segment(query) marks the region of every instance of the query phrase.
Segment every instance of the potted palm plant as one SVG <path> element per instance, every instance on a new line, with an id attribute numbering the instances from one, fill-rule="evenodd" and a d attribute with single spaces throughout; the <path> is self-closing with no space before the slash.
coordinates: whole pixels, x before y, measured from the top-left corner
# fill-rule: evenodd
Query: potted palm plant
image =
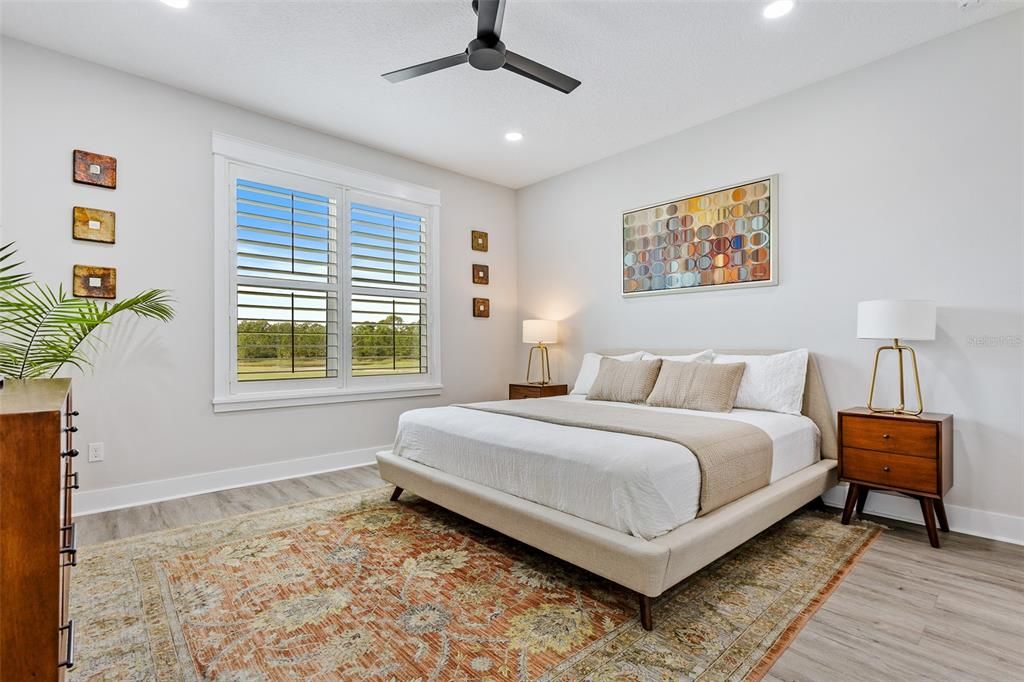
<path id="1" fill-rule="evenodd" d="M 140 317 L 169 321 L 174 315 L 170 293 L 162 289 L 152 289 L 119 301 L 98 303 L 91 299 L 76 298 L 67 294 L 61 285 L 55 290 L 48 285 L 32 281 L 29 274 L 20 270 L 23 263 L 13 261 L 16 253 L 13 242 L 0 247 L 0 379 L 31 379 L 55 376 L 63 366 L 70 365 L 82 369 L 91 364 L 90 355 L 97 343 L 92 333 L 122 313 L 132 313 Z"/>

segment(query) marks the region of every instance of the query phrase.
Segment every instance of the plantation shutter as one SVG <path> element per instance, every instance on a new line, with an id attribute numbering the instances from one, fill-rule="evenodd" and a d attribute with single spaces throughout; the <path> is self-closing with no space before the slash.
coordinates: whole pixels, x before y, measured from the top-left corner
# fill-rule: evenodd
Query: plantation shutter
<path id="1" fill-rule="evenodd" d="M 353 195 L 350 204 L 350 307 L 352 377 L 427 373 L 428 341 L 427 283 L 428 279 L 427 222 L 425 208 L 394 204 L 375 198 Z"/>
<path id="2" fill-rule="evenodd" d="M 237 379 L 241 381 L 330 378 L 337 377 L 339 361 L 337 242 L 337 203 L 336 198 L 238 177 L 235 182 L 237 330 Z"/>

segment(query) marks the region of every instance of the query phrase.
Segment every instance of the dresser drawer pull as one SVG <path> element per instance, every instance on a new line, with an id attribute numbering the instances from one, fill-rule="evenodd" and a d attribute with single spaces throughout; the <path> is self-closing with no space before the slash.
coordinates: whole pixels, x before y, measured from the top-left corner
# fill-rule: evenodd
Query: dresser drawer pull
<path id="1" fill-rule="evenodd" d="M 72 426 L 62 429 L 66 433 L 74 433 L 78 431 L 78 427 L 76 426 Z"/>
<path id="2" fill-rule="evenodd" d="M 70 490 L 76 490 L 80 488 L 79 479 L 79 471 L 74 471 L 66 477 L 74 482 L 66 486 L 65 489 Z"/>
<path id="3" fill-rule="evenodd" d="M 61 457 L 65 457 L 74 458 L 79 455 L 79 451 L 76 449 L 71 449 L 61 453 Z"/>
<path id="4" fill-rule="evenodd" d="M 74 668 L 74 640 L 75 628 L 74 619 L 69 619 L 67 625 L 59 627 L 60 632 L 66 631 L 66 655 L 65 660 L 59 663 L 57 667 L 62 667 L 69 669 Z"/>
<path id="5" fill-rule="evenodd" d="M 883 433 L 882 436 L 883 439 L 888 439 L 890 438 L 890 434 L 886 433 Z"/>
<path id="6" fill-rule="evenodd" d="M 885 464 L 882 468 L 883 471 L 886 472 L 890 472 L 890 466 L 886 465 Z"/>
<path id="7" fill-rule="evenodd" d="M 59 551 L 60 555 L 66 555 L 69 559 L 61 566 L 77 566 L 77 538 L 76 525 L 74 522 L 60 528 L 62 537 L 62 542 L 69 532 L 71 540 L 62 545 Z"/>

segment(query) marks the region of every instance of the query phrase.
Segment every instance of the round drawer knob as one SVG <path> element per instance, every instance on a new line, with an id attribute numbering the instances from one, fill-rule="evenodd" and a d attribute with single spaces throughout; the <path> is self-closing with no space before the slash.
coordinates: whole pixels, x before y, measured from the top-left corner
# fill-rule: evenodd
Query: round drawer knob
<path id="1" fill-rule="evenodd" d="M 890 467 L 888 465 L 884 465 L 882 468 L 884 472 L 888 472 L 890 471 Z"/>
<path id="2" fill-rule="evenodd" d="M 888 439 L 890 438 L 890 434 L 886 433 L 882 434 L 882 436 L 883 439 Z"/>

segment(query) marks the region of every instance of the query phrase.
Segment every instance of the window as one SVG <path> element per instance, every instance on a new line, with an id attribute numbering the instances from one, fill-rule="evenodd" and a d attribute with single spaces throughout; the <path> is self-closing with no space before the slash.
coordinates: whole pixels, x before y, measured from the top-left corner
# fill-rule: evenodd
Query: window
<path id="1" fill-rule="evenodd" d="M 334 198 L 256 182 L 238 177 L 235 184 L 236 228 L 236 369 L 238 381 L 264 381 L 284 379 L 331 378 L 338 375 L 337 272 L 337 203 Z"/>
<path id="2" fill-rule="evenodd" d="M 440 389 L 434 236 L 439 210 L 437 192 L 215 134 L 216 277 L 227 285 L 225 295 L 215 296 L 218 312 L 215 328 L 216 411 L 223 411 L 364 399 L 438 394 Z"/>
<path id="3" fill-rule="evenodd" d="M 350 203 L 351 303 L 352 376 L 369 376 L 428 373 L 426 221 L 424 216 L 388 208 L 368 198 Z"/>

